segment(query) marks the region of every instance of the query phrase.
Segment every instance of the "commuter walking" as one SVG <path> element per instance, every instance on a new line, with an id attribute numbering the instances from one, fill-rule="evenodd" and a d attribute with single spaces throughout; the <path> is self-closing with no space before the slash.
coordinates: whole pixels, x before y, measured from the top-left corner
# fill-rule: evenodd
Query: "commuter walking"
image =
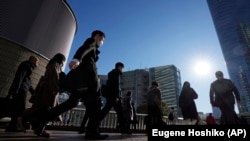
<path id="1" fill-rule="evenodd" d="M 239 119 L 234 109 L 235 103 L 235 97 L 238 103 L 240 103 L 240 96 L 239 92 L 237 88 L 234 84 L 230 79 L 225 79 L 223 73 L 224 72 L 218 71 L 215 74 L 217 80 L 211 83 L 210 88 L 210 101 L 211 105 L 215 107 L 219 107 L 219 108 L 221 112 L 221 119 L 220 124 L 239 124 Z"/>
<path id="2" fill-rule="evenodd" d="M 102 46 L 105 38 L 105 34 L 100 30 L 92 31 L 91 37 L 86 40 L 83 44 L 76 52 L 74 56 L 72 61 L 70 62 L 69 66 L 71 70 L 67 75 L 65 81 L 70 86 L 66 88 L 71 94 L 69 98 L 64 102 L 57 106 L 49 110 L 45 117 L 39 119 L 40 130 L 48 121 L 71 109 L 77 105 L 79 101 L 83 98 L 87 108 L 89 108 L 89 120 L 87 126 L 85 135 L 85 139 L 91 139 L 100 140 L 104 139 L 108 137 L 107 135 L 101 135 L 99 131 L 100 119 L 101 102 L 100 95 L 101 97 L 100 89 L 100 85 L 98 79 L 96 63 L 98 60 L 98 56 L 100 52 L 98 48 Z"/>
<path id="3" fill-rule="evenodd" d="M 130 91 L 129 90 L 123 99 L 123 103 L 122 101 L 123 108 L 122 106 L 123 110 L 124 120 L 125 123 L 124 126 L 127 134 L 131 134 L 132 133 L 130 127 L 130 125 L 133 120 L 134 115 L 133 111 L 132 102 L 132 92 Z"/>
<path id="4" fill-rule="evenodd" d="M 8 127 L 7 127 L 5 131 L 8 132 L 16 132 L 18 131 L 17 124 L 17 118 L 21 112 L 22 113 L 25 109 L 26 105 L 26 97 L 29 90 L 32 95 L 34 93 L 34 89 L 31 84 L 32 84 L 31 76 L 35 68 L 38 66 L 39 60 L 38 58 L 32 55 L 31 55 L 28 60 L 21 62 L 17 69 L 12 83 L 8 92 L 8 96 L 13 98 L 13 110 L 11 116 L 11 120 Z"/>
<path id="5" fill-rule="evenodd" d="M 161 96 L 162 96 L 161 92 L 159 88 L 159 83 L 157 81 L 153 81 L 151 84 L 151 87 L 147 95 L 148 113 L 146 124 L 147 132 L 150 132 L 151 127 L 154 126 L 160 126 L 164 125 L 163 117 L 162 106 L 162 100 Z"/>
<path id="6" fill-rule="evenodd" d="M 46 67 L 46 70 L 43 76 L 41 76 L 40 80 L 36 87 L 32 102 L 32 107 L 26 110 L 22 113 L 18 119 L 18 122 L 21 129 L 24 130 L 23 124 L 30 120 L 32 126 L 36 131 L 36 122 L 31 120 L 34 118 L 41 116 L 47 112 L 50 109 L 54 107 L 59 104 L 58 98 L 60 90 L 61 90 L 60 85 L 60 79 L 59 74 L 63 72 L 62 69 L 64 63 L 66 59 L 66 58 L 63 54 L 59 53 L 53 56 L 53 57 L 48 63 Z M 51 135 L 43 129 L 41 132 L 35 132 L 36 136 L 47 137 L 47 138 Z"/>
<path id="7" fill-rule="evenodd" d="M 179 105 L 181 109 L 182 114 L 184 119 L 185 120 L 189 123 L 187 124 L 193 124 L 193 125 L 197 122 L 198 118 L 198 114 L 195 102 L 194 100 L 198 98 L 198 95 L 195 90 L 191 87 L 189 82 L 187 81 L 185 81 L 183 85 L 179 99 Z"/>
<path id="8" fill-rule="evenodd" d="M 170 124 L 174 125 L 172 124 L 175 124 L 176 119 L 176 115 L 174 109 L 174 107 L 171 107 L 170 111 L 168 115 L 168 122 L 169 120 Z"/>
<path id="9" fill-rule="evenodd" d="M 106 85 L 106 90 L 105 95 L 106 99 L 106 103 L 102 110 L 101 111 L 101 118 L 100 118 L 102 121 L 111 109 L 113 107 L 115 110 L 117 114 L 118 122 L 121 132 L 122 133 L 126 133 L 126 131 L 124 123 L 122 105 L 121 101 L 121 97 L 120 78 L 121 74 L 122 76 L 122 71 L 124 67 L 124 64 L 120 62 L 118 62 L 115 64 L 115 68 L 111 70 L 108 74 L 108 79 Z"/>

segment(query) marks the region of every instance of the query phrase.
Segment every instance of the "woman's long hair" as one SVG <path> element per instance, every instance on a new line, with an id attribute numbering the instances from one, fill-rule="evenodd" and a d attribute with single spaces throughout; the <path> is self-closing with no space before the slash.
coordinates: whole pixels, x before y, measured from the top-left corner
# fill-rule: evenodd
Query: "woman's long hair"
<path id="1" fill-rule="evenodd" d="M 48 65 L 52 64 L 52 63 L 56 62 L 60 64 L 64 64 L 63 63 L 66 59 L 66 58 L 63 54 L 59 53 L 58 53 L 49 61 Z"/>
<path id="2" fill-rule="evenodd" d="M 187 81 L 186 81 L 183 83 L 183 87 L 181 91 L 181 95 L 184 91 L 185 93 L 189 88 L 190 90 L 190 83 Z"/>

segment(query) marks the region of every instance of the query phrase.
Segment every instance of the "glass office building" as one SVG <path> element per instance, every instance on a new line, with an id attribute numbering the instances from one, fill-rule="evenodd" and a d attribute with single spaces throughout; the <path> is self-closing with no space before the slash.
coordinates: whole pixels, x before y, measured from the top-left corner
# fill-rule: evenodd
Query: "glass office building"
<path id="1" fill-rule="evenodd" d="M 169 108 L 173 106 L 180 116 L 179 106 L 178 105 L 178 100 L 181 89 L 181 81 L 180 72 L 178 68 L 176 66 L 172 65 L 165 65 L 163 66 L 153 67 L 146 69 L 138 69 L 130 71 L 126 71 L 122 73 L 120 84 L 122 90 L 123 96 L 129 91 L 132 91 L 133 95 L 132 100 L 134 103 L 136 108 L 140 105 L 147 102 L 147 95 L 149 90 L 151 86 L 152 81 L 156 81 L 158 82 L 160 86 L 159 87 L 162 93 L 162 102 L 165 102 Z M 107 80 L 104 79 L 106 79 L 104 75 L 100 75 L 101 83 Z"/>
<path id="2" fill-rule="evenodd" d="M 249 112 L 250 108 L 250 1 L 248 0 L 207 0 L 208 5 L 214 24 L 219 40 L 224 58 L 226 63 L 230 78 L 236 85 L 241 95 L 242 100 L 239 106 L 238 104 L 240 114 L 241 113 Z"/>
<path id="3" fill-rule="evenodd" d="M 161 89 L 162 95 L 162 101 L 167 103 L 169 108 L 172 107 L 177 110 L 178 114 L 180 114 L 178 103 L 178 101 L 181 89 L 181 78 L 179 69 L 176 66 L 172 65 L 167 65 L 163 66 L 153 67 L 149 69 L 149 84 L 153 83 L 151 82 L 153 81 L 157 81 L 159 84 L 159 88 Z"/>

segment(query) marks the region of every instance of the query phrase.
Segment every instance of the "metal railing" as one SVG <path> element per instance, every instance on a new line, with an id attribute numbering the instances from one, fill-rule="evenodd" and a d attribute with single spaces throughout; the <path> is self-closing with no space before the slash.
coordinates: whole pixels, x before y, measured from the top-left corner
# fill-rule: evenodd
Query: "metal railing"
<path id="1" fill-rule="evenodd" d="M 46 125 L 50 128 L 62 128 L 66 130 L 75 130 L 80 126 L 85 113 L 85 109 L 81 108 L 73 108 L 73 109 L 66 112 L 61 115 L 62 117 L 62 121 L 51 121 Z M 111 131 L 113 132 L 118 131 L 117 128 L 118 124 L 117 119 L 117 115 L 115 111 L 110 111 L 104 119 L 105 120 L 101 121 L 100 128 L 102 131 Z M 136 117 L 137 115 L 136 131 L 139 132 L 143 132 L 146 130 L 146 126 L 144 120 L 147 115 L 148 114 L 137 114 Z M 173 122 L 169 121 L 165 115 L 163 118 L 167 125 L 183 125 L 187 124 L 186 121 L 182 120 L 183 119 L 178 119 Z M 133 125 L 131 123 L 131 129 L 133 129 Z"/>

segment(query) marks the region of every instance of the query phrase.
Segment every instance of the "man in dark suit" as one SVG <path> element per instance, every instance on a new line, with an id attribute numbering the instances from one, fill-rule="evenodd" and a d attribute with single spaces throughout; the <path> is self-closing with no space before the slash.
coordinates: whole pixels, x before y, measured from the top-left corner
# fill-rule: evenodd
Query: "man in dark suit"
<path id="1" fill-rule="evenodd" d="M 29 59 L 22 62 L 21 63 L 18 67 L 14 78 L 9 90 L 8 95 L 8 96 L 13 98 L 13 104 L 14 104 L 12 108 L 11 120 L 8 127 L 6 128 L 6 132 L 14 132 L 18 131 L 17 128 L 17 117 L 25 110 L 26 100 L 26 96 L 28 91 L 30 91 L 32 95 L 34 93 L 34 89 L 31 84 L 31 76 L 33 72 L 33 71 L 38 65 L 39 60 L 38 58 L 34 56 L 30 56 Z"/>
<path id="2" fill-rule="evenodd" d="M 225 79 L 222 72 L 221 71 L 217 71 L 215 74 L 217 80 L 211 83 L 210 90 L 210 102 L 212 106 L 219 107 L 219 108 L 221 112 L 221 124 L 238 124 L 239 122 L 238 116 L 237 115 L 234 109 L 235 99 L 235 97 L 238 103 L 240 102 L 240 95 L 237 88 L 236 87 L 231 80 L 227 79 Z"/>
<path id="3" fill-rule="evenodd" d="M 92 34 L 90 38 L 86 39 L 82 46 L 77 50 L 74 56 L 72 61 L 70 62 L 69 66 L 71 70 L 67 75 L 66 80 L 71 82 L 68 82 L 69 88 L 66 88 L 71 94 L 68 100 L 53 108 L 48 112 L 47 116 L 43 117 L 44 118 L 39 119 L 40 122 L 37 127 L 35 132 L 40 132 L 46 122 L 53 119 L 63 113 L 71 109 L 76 106 L 81 99 L 83 99 L 85 104 L 88 109 L 89 113 L 89 119 L 86 130 L 85 139 L 91 139 L 100 140 L 104 139 L 108 137 L 107 135 L 102 135 L 99 133 L 100 117 L 101 106 L 101 102 L 100 95 L 101 97 L 100 89 L 100 85 L 98 79 L 96 63 L 98 59 L 98 54 L 101 52 L 97 49 L 102 45 L 105 38 L 105 34 L 100 30 L 92 31 Z"/>
<path id="4" fill-rule="evenodd" d="M 115 68 L 111 70 L 108 74 L 108 79 L 106 84 L 106 88 L 107 90 L 105 96 L 107 100 L 105 105 L 101 111 L 101 119 L 102 121 L 111 109 L 113 107 L 115 110 L 117 114 L 118 123 L 121 130 L 121 133 L 126 133 L 126 131 L 123 118 L 123 113 L 122 115 L 123 109 L 122 111 L 121 96 L 120 79 L 121 74 L 122 76 L 122 71 L 124 67 L 124 64 L 120 62 L 118 62 L 115 64 Z"/>

